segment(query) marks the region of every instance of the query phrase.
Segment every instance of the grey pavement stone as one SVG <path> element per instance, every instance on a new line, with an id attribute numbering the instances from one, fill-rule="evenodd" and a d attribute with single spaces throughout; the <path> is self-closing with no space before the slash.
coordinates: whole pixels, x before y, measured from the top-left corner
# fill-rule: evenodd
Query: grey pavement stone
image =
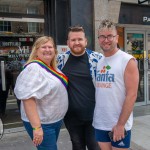
<path id="1" fill-rule="evenodd" d="M 5 133 L 1 140 L 0 141 L 0 150 L 35 150 L 37 149 L 33 146 L 32 142 L 27 133 L 25 130 L 21 130 L 21 131 L 14 132 L 8 133 L 10 132 Z M 68 131 L 67 133 L 66 129 L 61 129 L 61 130 L 58 141 L 58 150 L 70 150 L 72 149 L 71 142 L 69 138 Z"/>
<path id="2" fill-rule="evenodd" d="M 69 135 L 66 129 L 61 129 L 61 130 L 58 141 L 58 150 L 72 150 L 72 146 Z"/>
<path id="3" fill-rule="evenodd" d="M 27 131 L 22 131 L 20 132 L 10 133 L 4 134 L 4 135 L 0 141 L 0 150 L 2 149 L 3 150 L 36 150 L 32 144 L 32 143 L 26 132 Z"/>
<path id="4" fill-rule="evenodd" d="M 133 142 L 131 142 L 131 148 L 128 150 L 147 150 L 142 147 Z"/>
<path id="5" fill-rule="evenodd" d="M 150 150 L 150 141 L 149 143 L 150 135 L 150 131 L 149 133 L 150 127 L 150 115 L 144 115 L 146 116 L 142 116 L 134 117 L 134 123 L 132 131 L 131 146 L 130 150 Z M 0 150 L 35 150 L 37 149 L 33 146 L 32 142 L 24 128 L 23 127 L 21 128 L 13 129 L 5 131 L 5 133 L 3 137 L 0 141 Z M 72 146 L 68 132 L 66 129 L 67 128 L 62 128 L 59 136 L 58 143 L 58 150 L 72 150 Z"/>

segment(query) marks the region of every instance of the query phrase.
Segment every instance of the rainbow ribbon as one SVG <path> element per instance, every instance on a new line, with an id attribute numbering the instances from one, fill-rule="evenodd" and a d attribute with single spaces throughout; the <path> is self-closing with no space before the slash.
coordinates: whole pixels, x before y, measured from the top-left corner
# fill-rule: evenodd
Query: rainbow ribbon
<path id="1" fill-rule="evenodd" d="M 27 68 L 25 67 L 27 66 L 32 63 L 37 63 L 38 64 L 48 72 L 50 73 L 60 80 L 67 90 L 68 82 L 68 78 L 63 74 L 58 72 L 54 69 L 51 67 L 47 66 L 44 62 L 39 59 L 36 59 L 34 60 L 29 63 L 25 65 L 24 66 L 23 68 Z"/>

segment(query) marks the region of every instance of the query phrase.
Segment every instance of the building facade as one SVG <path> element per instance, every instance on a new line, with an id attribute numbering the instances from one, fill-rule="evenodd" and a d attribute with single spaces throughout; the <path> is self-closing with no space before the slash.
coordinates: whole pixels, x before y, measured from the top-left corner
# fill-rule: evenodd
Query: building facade
<path id="1" fill-rule="evenodd" d="M 94 3 L 90 0 L 75 0 L 31 0 L 0 0 L 0 98 L 0 117 L 3 117 L 4 123 L 4 128 L 10 128 L 22 126 L 22 122 L 20 118 L 19 108 L 20 104 L 20 100 L 16 100 L 13 90 L 15 83 L 17 77 L 20 72 L 22 67 L 27 60 L 30 54 L 34 41 L 39 37 L 45 35 L 51 36 L 53 37 L 60 52 L 63 52 L 67 50 L 66 44 L 68 28 L 69 26 L 80 25 L 84 27 L 86 31 L 89 44 L 88 46 L 91 50 L 94 46 L 94 42 L 93 37 L 94 37 L 93 14 L 93 5 Z"/>
<path id="2" fill-rule="evenodd" d="M 122 50 L 128 53 L 129 53 L 135 57 L 138 63 L 138 65 L 140 77 L 138 93 L 138 97 L 136 103 L 137 106 L 150 104 L 150 17 L 149 13 L 150 7 L 150 1 L 142 0 L 107 0 L 96 0 L 94 1 L 95 21 L 94 19 L 95 25 L 95 39 L 97 39 L 97 31 L 99 24 L 100 23 L 102 19 L 108 18 L 112 20 L 117 24 L 118 28 L 118 33 L 120 37 L 119 41 L 119 45 Z M 96 51 L 100 51 L 97 40 L 95 40 L 95 49 Z"/>
<path id="3" fill-rule="evenodd" d="M 6 101 L 6 112 L 7 116 L 4 120 L 5 128 L 10 128 L 22 126 L 20 115 L 18 108 L 19 104 L 13 92 L 16 79 L 21 70 L 22 66 L 28 58 L 33 44 L 36 39 L 37 38 L 44 35 L 48 35 L 53 37 L 56 43 L 59 52 L 65 52 L 67 48 L 66 44 L 68 28 L 69 26 L 80 25 L 84 27 L 88 41 L 88 48 L 101 52 L 101 51 L 98 45 L 97 34 L 98 27 L 101 21 L 108 18 L 115 22 L 118 27 L 119 41 L 119 45 L 122 50 L 133 55 L 137 59 L 140 76 L 138 95 L 136 105 L 145 105 L 150 104 L 150 33 L 150 17 L 149 13 L 150 5 L 150 0 L 93 0 L 95 1 L 87 0 L 23 0 L 0 0 L 0 56 L 1 86 L 1 97 L 9 88 L 8 97 Z M 11 72 L 11 85 L 5 84 L 7 83 L 6 70 Z"/>

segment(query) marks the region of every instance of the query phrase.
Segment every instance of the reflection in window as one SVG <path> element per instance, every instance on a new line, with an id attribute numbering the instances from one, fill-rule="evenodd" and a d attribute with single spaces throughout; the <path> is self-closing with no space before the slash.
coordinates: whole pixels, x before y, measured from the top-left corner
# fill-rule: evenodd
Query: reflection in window
<path id="1" fill-rule="evenodd" d="M 31 9 L 33 13 L 33 9 L 34 11 L 34 14 L 37 14 L 37 10 L 36 10 L 37 8 L 39 13 L 38 14 L 44 15 L 44 5 L 43 0 L 0 0 L 0 12 L 7 12 L 7 13 L 11 11 L 11 13 L 15 13 L 26 14 L 26 13 L 31 14 L 30 12 L 31 12 L 30 10 L 28 11 L 28 6 L 29 8 L 30 9 L 31 6 L 32 9 Z"/>
<path id="2" fill-rule="evenodd" d="M 137 100 L 135 101 L 139 102 L 142 102 L 144 99 L 144 83 L 143 85 L 144 81 L 144 34 L 138 33 L 127 33 L 127 52 L 134 56 L 136 59 L 138 64 L 139 74 L 139 80 L 138 93 Z"/>
<path id="3" fill-rule="evenodd" d="M 17 36 L 20 35 L 27 35 L 25 36 L 32 34 L 44 34 L 44 4 L 43 0 L 23 0 L 25 1 L 17 0 L 8 0 L 2 1 L 0 0 L 0 11 L 2 19 L 4 16 L 5 20 L 0 21 L 0 34 L 1 36 L 10 35 L 8 36 L 13 35 Z M 10 13 L 10 17 L 9 15 Z"/>
<path id="4" fill-rule="evenodd" d="M 35 33 L 39 33 L 39 23 L 31 22 L 29 22 L 28 25 L 28 32 L 30 33 L 31 32 Z"/>
<path id="5" fill-rule="evenodd" d="M 7 31 L 5 32 L 9 31 L 10 33 L 11 29 L 11 22 L 9 21 L 0 21 L 0 31 Z"/>
<path id="6" fill-rule="evenodd" d="M 150 73 L 148 76 L 148 91 L 150 91 Z M 149 95 L 148 99 L 150 102 L 150 92 L 148 92 L 148 97 Z"/>
<path id="7" fill-rule="evenodd" d="M 38 14 L 38 9 L 34 7 L 29 7 L 31 8 L 27 8 L 27 14 Z"/>
<path id="8" fill-rule="evenodd" d="M 140 58 L 139 59 L 143 58 L 144 54 L 143 56 L 144 52 L 144 43 L 143 45 L 144 40 L 144 36 L 143 34 L 135 33 L 128 33 L 127 36 L 127 52 L 131 54 L 136 58 Z"/>
<path id="9" fill-rule="evenodd" d="M 1 5 L 0 8 L 0 12 L 11 12 L 9 10 L 9 6 L 7 5 Z"/>
<path id="10" fill-rule="evenodd" d="M 148 69 L 150 69 L 150 34 L 148 34 L 148 39 L 147 43 L 148 51 Z"/>

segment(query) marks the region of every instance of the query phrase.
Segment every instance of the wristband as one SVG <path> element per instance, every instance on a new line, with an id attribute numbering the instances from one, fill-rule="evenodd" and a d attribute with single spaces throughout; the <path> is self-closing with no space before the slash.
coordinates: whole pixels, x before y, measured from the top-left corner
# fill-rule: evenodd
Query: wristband
<path id="1" fill-rule="evenodd" d="M 33 128 L 33 130 L 39 130 L 41 127 L 42 126 Z"/>

